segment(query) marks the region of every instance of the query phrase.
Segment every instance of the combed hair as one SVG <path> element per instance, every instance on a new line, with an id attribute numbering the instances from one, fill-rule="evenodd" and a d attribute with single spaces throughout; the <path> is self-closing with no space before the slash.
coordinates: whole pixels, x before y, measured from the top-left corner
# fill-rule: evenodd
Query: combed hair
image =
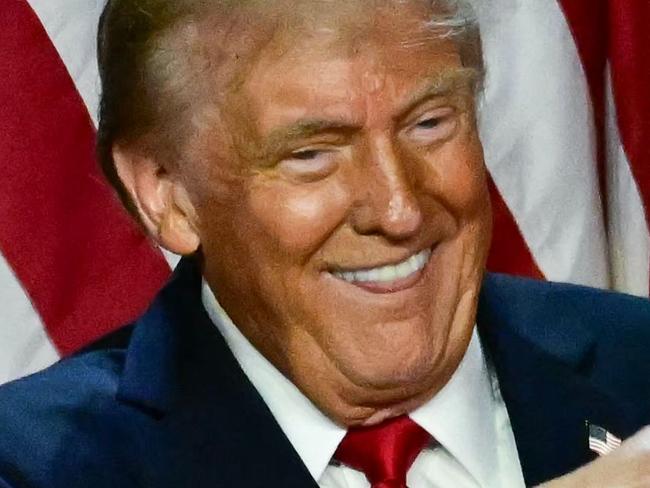
<path id="1" fill-rule="evenodd" d="M 118 176 L 112 154 L 113 146 L 118 143 L 126 146 L 136 144 L 158 152 L 165 145 L 174 146 L 179 134 L 173 130 L 182 112 L 188 109 L 189 88 L 176 80 L 185 67 L 180 59 L 183 55 L 171 47 L 173 32 L 185 23 L 197 21 L 212 13 L 227 15 L 227 11 L 252 0 L 108 0 L 100 19 L 97 41 L 99 70 L 101 81 L 101 95 L 97 144 L 97 156 L 103 172 L 127 209 L 137 218 L 137 211 L 126 189 Z M 458 44 L 463 64 L 478 71 L 480 80 L 483 75 L 483 61 L 478 23 L 471 4 L 466 0 L 431 0 L 435 15 L 427 24 L 429 34 L 424 38 L 415 36 L 405 45 L 426 42 L 433 36 L 437 38 L 451 38 Z M 391 0 L 399 3 L 412 0 Z M 275 0 L 263 0 L 267 4 Z"/>

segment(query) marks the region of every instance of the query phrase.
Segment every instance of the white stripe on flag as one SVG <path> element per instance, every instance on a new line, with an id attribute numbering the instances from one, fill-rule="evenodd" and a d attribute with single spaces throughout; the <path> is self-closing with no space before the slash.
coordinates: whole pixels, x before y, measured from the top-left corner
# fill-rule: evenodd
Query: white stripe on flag
<path id="1" fill-rule="evenodd" d="M 590 438 L 589 443 L 589 448 L 593 451 L 602 456 L 610 453 L 615 449 L 611 446 L 610 446 L 604 442 Z"/>
<path id="2" fill-rule="evenodd" d="M 518 0 L 496 0 L 489 2 L 475 1 L 482 28 L 488 72 L 485 101 L 481 115 L 481 131 L 488 167 L 500 192 L 514 216 L 540 268 L 548 279 L 605 287 L 609 285 L 608 259 L 596 164 L 596 143 L 591 102 L 587 82 L 573 38 L 559 5 L 555 1 L 534 2 Z"/>
<path id="3" fill-rule="evenodd" d="M 59 359 L 58 353 L 50 341 L 45 331 L 43 324 L 3 256 L 0 255 L 0 373 L 0 384 L 36 371 L 53 363 Z"/>
<path id="4" fill-rule="evenodd" d="M 621 443 L 621 440 L 611 434 L 612 433 L 607 432 L 606 437 L 606 443 L 611 446 L 615 448 L 620 447 Z"/>
<path id="5" fill-rule="evenodd" d="M 638 187 L 632 175 L 630 165 L 621 143 L 612 90 L 610 67 L 608 65 L 606 92 L 607 99 L 606 112 L 607 169 L 607 181 L 610 251 L 610 258 L 612 266 L 613 289 L 641 296 L 648 296 L 650 279 L 650 235 Z"/>

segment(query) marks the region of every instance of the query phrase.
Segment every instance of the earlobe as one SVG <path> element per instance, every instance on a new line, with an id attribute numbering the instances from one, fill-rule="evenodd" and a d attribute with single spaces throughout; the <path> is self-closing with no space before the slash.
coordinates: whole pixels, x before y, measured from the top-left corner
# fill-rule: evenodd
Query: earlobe
<path id="1" fill-rule="evenodd" d="M 171 200 L 169 206 L 164 213 L 158 229 L 158 242 L 165 248 L 177 254 L 184 255 L 188 255 L 194 253 L 198 248 L 200 244 L 200 238 L 196 226 L 197 217 L 186 191 L 178 183 L 170 182 L 171 186 L 169 189 Z"/>
<path id="2" fill-rule="evenodd" d="M 118 175 L 134 203 L 142 224 L 150 236 L 161 246 L 176 254 L 186 255 L 195 252 L 200 244 L 200 239 L 196 226 L 196 214 L 187 193 L 180 183 L 174 180 L 164 167 L 151 157 L 130 149 L 114 146 L 113 157 Z"/>

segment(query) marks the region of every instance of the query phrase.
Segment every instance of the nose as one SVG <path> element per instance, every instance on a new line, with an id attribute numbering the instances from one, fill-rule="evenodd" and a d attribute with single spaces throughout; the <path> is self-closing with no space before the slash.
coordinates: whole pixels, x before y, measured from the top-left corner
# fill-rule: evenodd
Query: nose
<path id="1" fill-rule="evenodd" d="M 360 166 L 360 179 L 357 187 L 360 197 L 352 215 L 352 224 L 356 232 L 363 235 L 378 234 L 392 240 L 403 240 L 412 237 L 420 230 L 423 220 L 423 213 L 417 197 L 414 174 L 409 174 L 403 160 L 393 146 L 389 137 L 376 139 L 367 148 L 367 156 Z"/>

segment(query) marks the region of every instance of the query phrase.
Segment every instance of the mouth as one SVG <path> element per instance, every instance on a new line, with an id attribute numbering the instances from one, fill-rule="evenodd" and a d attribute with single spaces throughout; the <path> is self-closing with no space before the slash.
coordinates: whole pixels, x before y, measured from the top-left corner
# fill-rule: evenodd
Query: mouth
<path id="1" fill-rule="evenodd" d="M 338 279 L 358 287 L 374 293 L 390 293 L 403 290 L 414 286 L 419 280 L 427 263 L 428 263 L 432 253 L 431 249 L 428 248 L 414 254 L 400 262 L 379 267 L 332 271 L 331 274 Z"/>

